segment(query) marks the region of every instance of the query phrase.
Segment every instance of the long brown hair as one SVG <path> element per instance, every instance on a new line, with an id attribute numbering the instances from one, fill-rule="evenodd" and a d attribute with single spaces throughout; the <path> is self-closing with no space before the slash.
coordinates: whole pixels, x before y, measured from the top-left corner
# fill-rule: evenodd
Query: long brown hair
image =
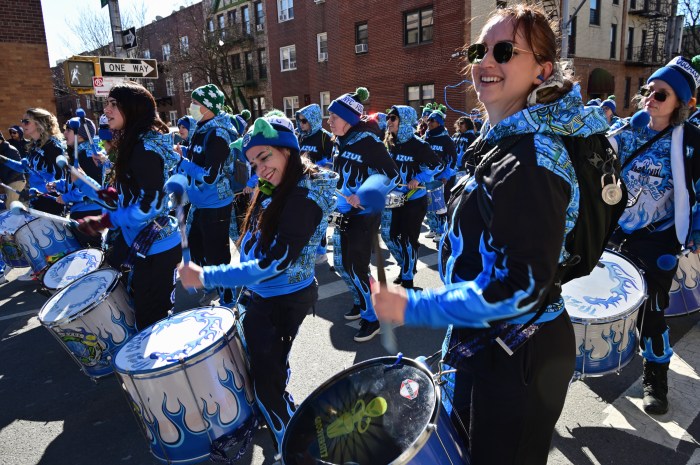
<path id="1" fill-rule="evenodd" d="M 298 151 L 283 147 L 272 146 L 277 150 L 289 152 L 289 156 L 282 180 L 279 185 L 275 187 L 270 203 L 265 210 L 261 208 L 263 194 L 260 189 L 256 189 L 245 216 L 238 244 L 240 246 L 244 235 L 249 231 L 252 235 L 260 231 L 260 237 L 257 247 L 263 250 L 268 250 L 277 233 L 278 226 L 282 212 L 286 204 L 289 195 L 304 175 L 313 175 L 318 173 L 318 167 L 304 156 L 300 156 Z"/>
<path id="2" fill-rule="evenodd" d="M 32 141 L 36 146 L 41 147 L 48 142 L 49 139 L 53 136 L 58 138 L 62 138 L 60 129 L 56 117 L 48 111 L 42 108 L 30 108 L 25 112 L 35 123 L 39 132 L 39 138 L 36 142 Z"/>
<path id="3" fill-rule="evenodd" d="M 117 157 L 114 171 L 116 180 L 122 183 L 128 183 L 127 172 L 134 149 L 143 134 L 152 131 L 167 133 L 169 127 L 158 117 L 155 100 L 149 91 L 139 84 L 134 82 L 125 82 L 114 86 L 108 96 L 116 100 L 118 109 L 122 114 L 124 121 L 122 129 L 114 132 L 115 136 L 113 142 L 117 152 Z"/>

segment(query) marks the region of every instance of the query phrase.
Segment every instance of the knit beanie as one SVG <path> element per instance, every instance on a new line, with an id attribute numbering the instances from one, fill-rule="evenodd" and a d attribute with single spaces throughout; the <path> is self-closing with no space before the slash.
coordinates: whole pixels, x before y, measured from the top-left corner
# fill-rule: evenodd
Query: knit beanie
<path id="1" fill-rule="evenodd" d="M 217 115 L 223 111 L 224 95 L 215 84 L 208 84 L 207 85 L 201 86 L 195 89 L 191 94 L 191 98 L 199 103 Z"/>
<path id="2" fill-rule="evenodd" d="M 254 124 L 246 134 L 231 144 L 231 148 L 239 149 L 244 154 L 252 147 L 264 145 L 279 147 L 286 147 L 292 149 L 293 153 L 299 154 L 299 143 L 294 131 L 294 125 L 283 113 L 277 110 L 272 110 L 262 117 L 256 119 Z"/>
<path id="3" fill-rule="evenodd" d="M 585 105 L 586 106 L 600 106 L 602 102 L 601 99 L 597 98 L 596 99 L 592 99 L 588 101 Z"/>
<path id="4" fill-rule="evenodd" d="M 71 118 L 67 124 L 70 128 L 72 121 L 74 125 L 79 125 L 79 129 L 77 135 L 83 138 L 83 140 L 89 140 L 95 137 L 96 131 L 95 125 L 91 119 L 85 118 L 82 125 L 79 117 Z M 89 131 L 89 137 L 87 136 Z"/>
<path id="5" fill-rule="evenodd" d="M 433 110 L 428 117 L 428 120 L 432 119 L 440 125 L 444 125 L 444 121 L 446 117 L 446 107 L 441 104 L 439 105 L 435 105 Z"/>
<path id="6" fill-rule="evenodd" d="M 231 116 L 231 120 L 232 124 L 239 135 L 243 135 L 245 132 L 248 125 L 247 121 L 250 119 L 251 115 L 250 110 L 245 109 L 239 114 Z"/>
<path id="7" fill-rule="evenodd" d="M 616 113 L 616 105 L 614 101 L 610 99 L 606 99 L 606 100 L 602 102 L 600 106 L 609 108 L 613 113 Z"/>
<path id="8" fill-rule="evenodd" d="M 369 91 L 363 87 L 358 87 L 354 93 L 348 93 L 344 94 L 332 101 L 328 108 L 328 111 L 337 115 L 353 127 L 358 124 L 364 111 L 364 106 L 361 104 L 369 98 Z"/>
<path id="9" fill-rule="evenodd" d="M 24 137 L 24 133 L 23 129 L 19 126 L 17 125 L 13 125 L 8 129 L 16 131 L 19 135 L 20 139 L 23 139 Z"/>
<path id="10" fill-rule="evenodd" d="M 429 103 L 422 109 L 421 118 L 423 118 L 428 117 L 433 111 L 433 105 L 430 103 Z"/>
<path id="11" fill-rule="evenodd" d="M 659 69 L 652 74 L 647 81 L 647 84 L 654 80 L 662 80 L 668 84 L 682 103 L 688 104 L 695 94 L 697 89 L 700 84 L 700 54 L 692 59 L 692 63 L 681 56 L 674 57 L 666 66 Z"/>

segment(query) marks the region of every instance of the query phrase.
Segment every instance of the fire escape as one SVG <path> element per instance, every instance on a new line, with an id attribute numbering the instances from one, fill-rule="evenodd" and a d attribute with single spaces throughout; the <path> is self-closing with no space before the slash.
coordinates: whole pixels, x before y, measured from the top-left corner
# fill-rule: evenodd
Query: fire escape
<path id="1" fill-rule="evenodd" d="M 646 21 L 646 28 L 642 32 L 642 44 L 632 48 L 627 54 L 627 63 L 631 65 L 646 66 L 659 66 L 664 64 L 667 60 L 665 42 L 667 38 L 667 32 L 668 24 L 673 12 L 673 4 L 676 3 L 668 0 L 630 0 L 629 16 L 634 15 L 644 18 Z"/>

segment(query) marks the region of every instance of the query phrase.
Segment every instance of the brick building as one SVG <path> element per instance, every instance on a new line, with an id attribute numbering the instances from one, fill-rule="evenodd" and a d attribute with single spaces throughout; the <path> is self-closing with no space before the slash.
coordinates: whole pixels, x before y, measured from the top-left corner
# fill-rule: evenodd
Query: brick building
<path id="1" fill-rule="evenodd" d="M 469 0 L 402 0 L 398 2 L 322 0 L 307 1 L 281 0 L 266 0 L 272 100 L 274 107 L 283 110 L 292 118 L 297 109 L 313 103 L 321 105 L 325 114 L 330 100 L 359 86 L 368 87 L 371 97 L 364 107 L 368 113 L 382 111 L 395 104 L 410 104 L 416 108 L 433 101 L 444 103 L 444 88 L 458 83 L 465 77 L 460 74 L 463 64 L 460 60 L 451 58 L 451 54 L 467 42 L 470 35 Z M 457 110 L 468 111 L 476 102 L 475 95 L 463 85 L 448 92 L 448 103 Z M 459 114 L 448 110 L 448 128 Z"/>
<path id="2" fill-rule="evenodd" d="M 0 53 L 3 57 L 3 64 L 0 69 L 0 130 L 6 131 L 9 126 L 18 124 L 27 108 L 41 107 L 53 112 L 54 98 L 52 90 L 52 78 L 50 70 L 47 45 L 40 0 L 28 0 L 20 2 L 9 0 L 0 0 L 0 10 L 2 14 L 0 21 Z"/>

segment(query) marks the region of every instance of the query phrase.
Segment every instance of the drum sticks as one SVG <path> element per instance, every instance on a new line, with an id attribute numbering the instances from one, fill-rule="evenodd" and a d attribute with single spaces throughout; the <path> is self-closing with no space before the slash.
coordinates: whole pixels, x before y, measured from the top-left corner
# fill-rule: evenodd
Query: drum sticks
<path id="1" fill-rule="evenodd" d="M 31 208 L 25 207 L 21 202 L 17 201 L 13 201 L 10 206 L 11 213 L 18 215 L 22 213 L 26 213 L 37 217 L 41 217 L 49 219 L 53 221 L 75 227 L 79 224 L 74 220 L 51 214 Z"/>

